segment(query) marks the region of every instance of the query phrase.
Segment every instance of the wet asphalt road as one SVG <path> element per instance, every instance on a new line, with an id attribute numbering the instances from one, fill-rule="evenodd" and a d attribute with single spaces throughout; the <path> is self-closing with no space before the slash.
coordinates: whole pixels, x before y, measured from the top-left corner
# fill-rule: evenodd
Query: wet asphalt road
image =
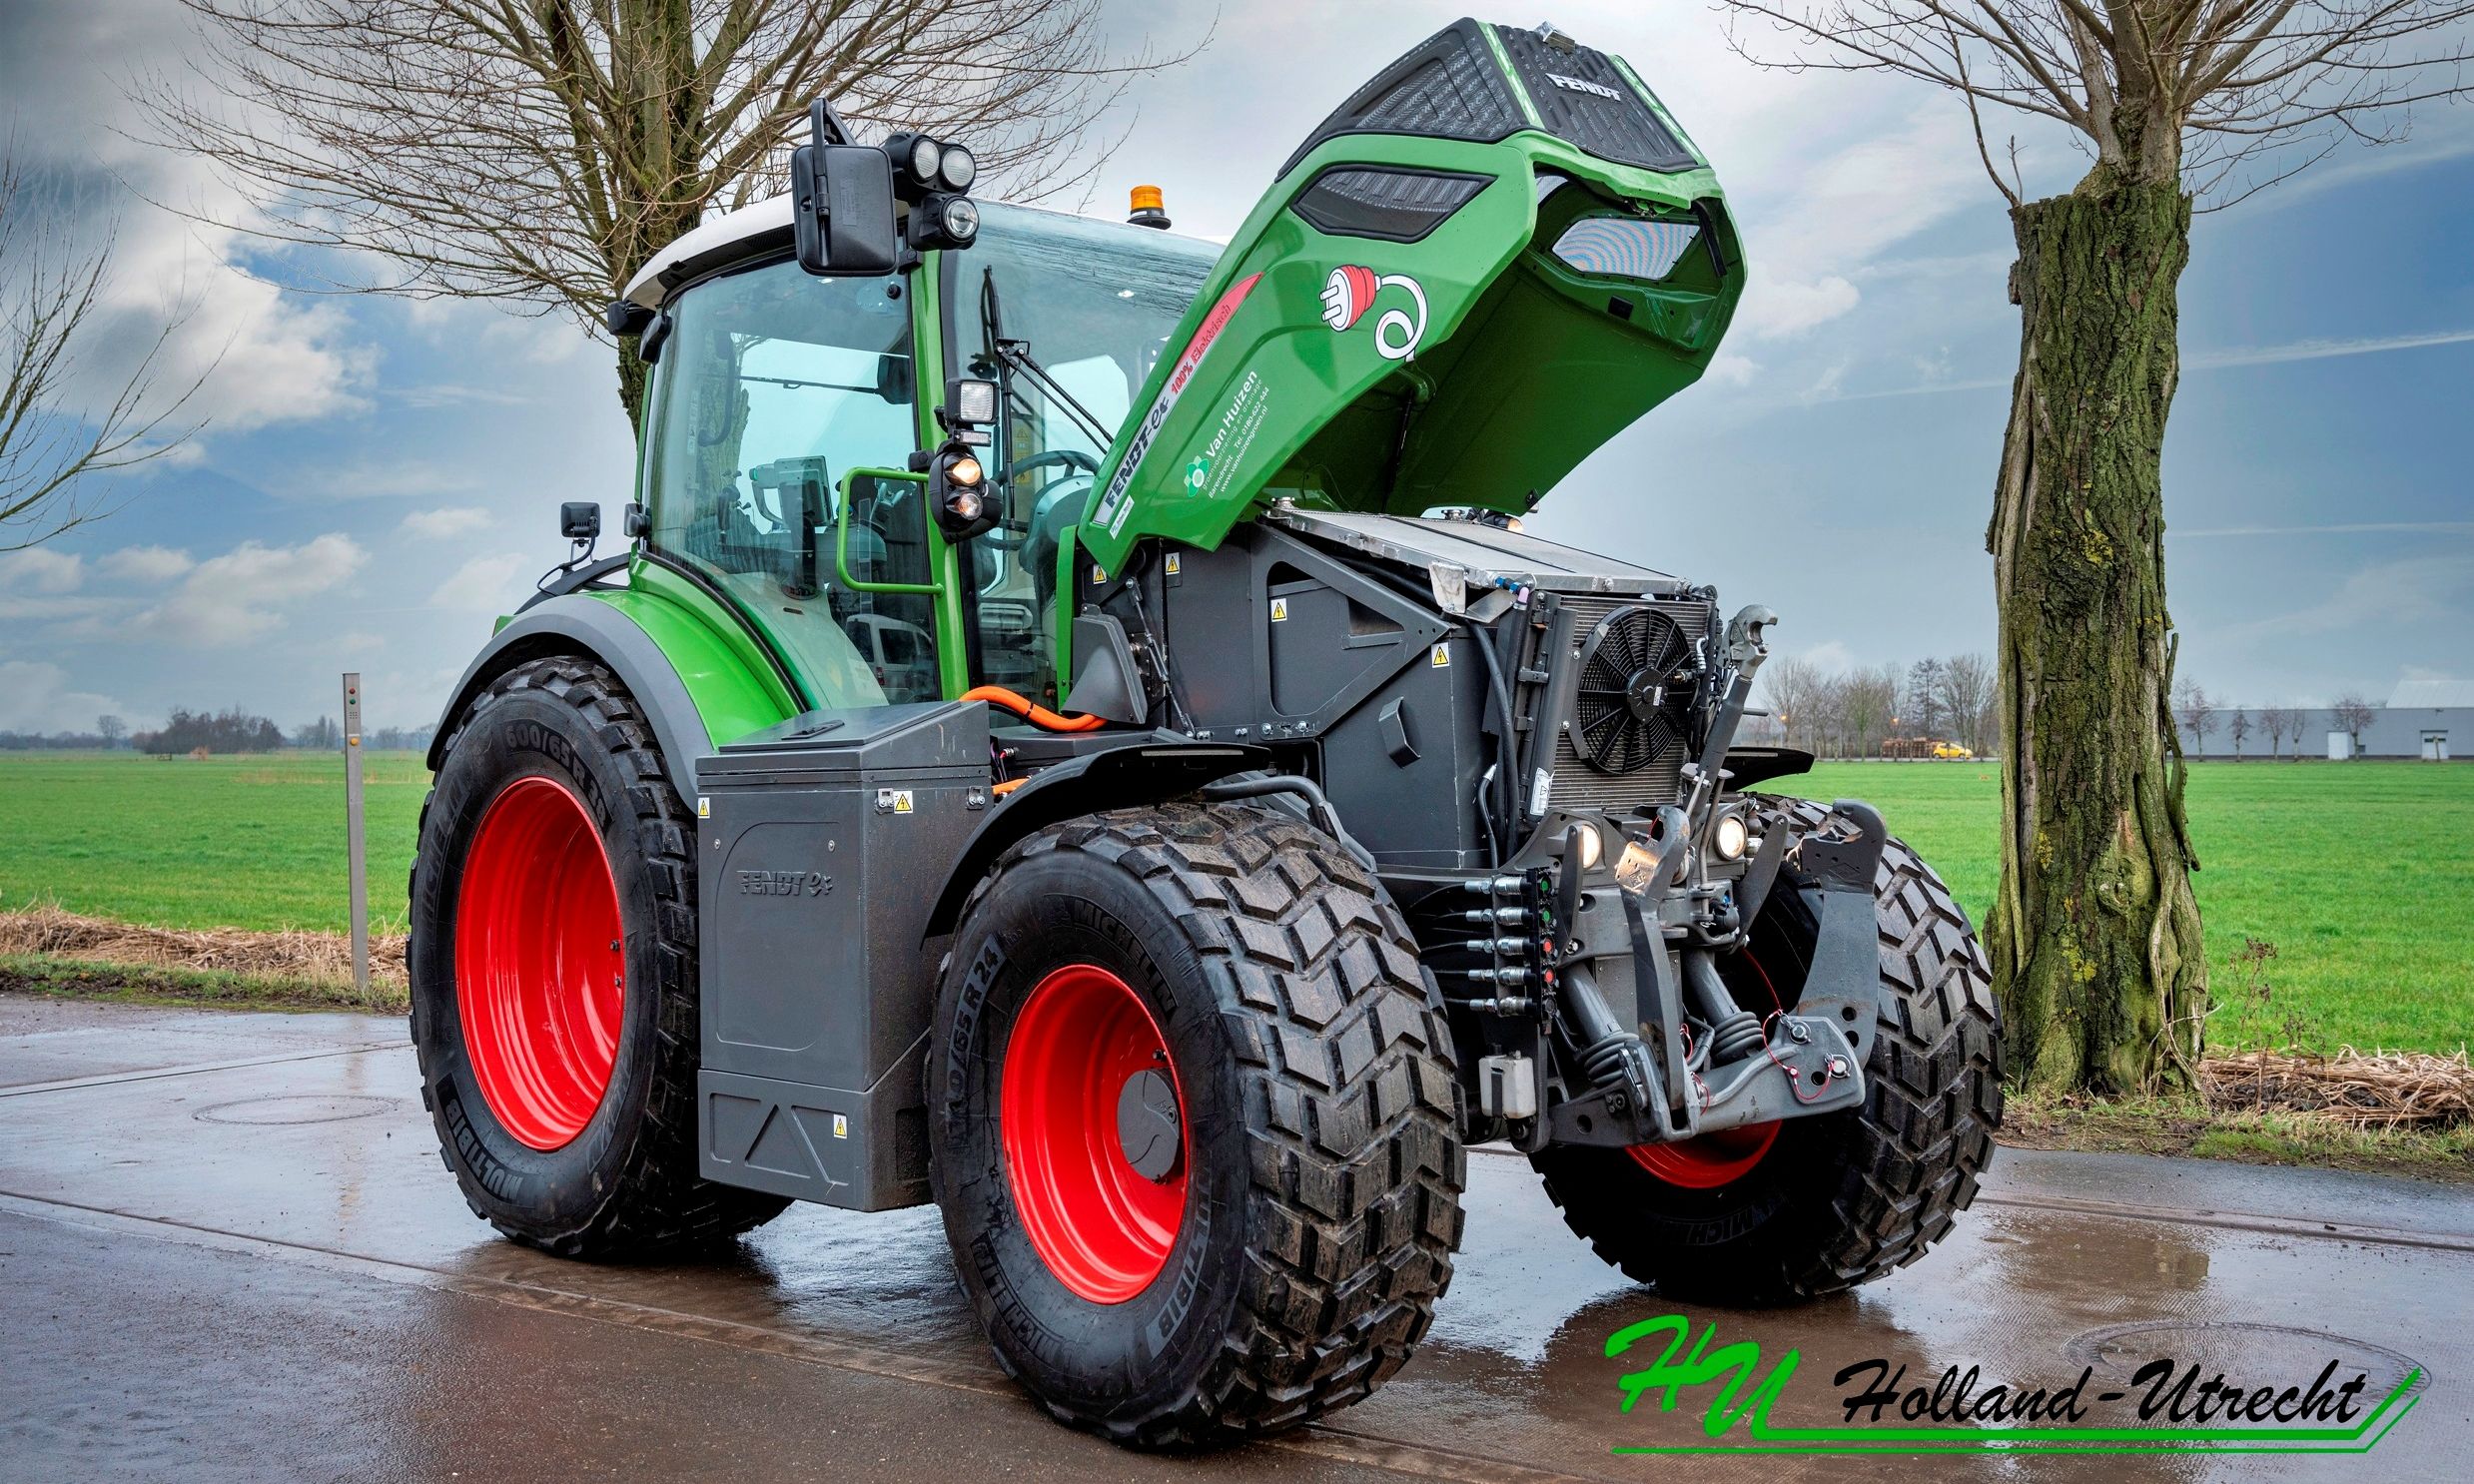
<path id="1" fill-rule="evenodd" d="M 1612 1450 L 1697 1443 L 1702 1392 L 1676 1412 L 1624 1412 L 1607 1335 L 1674 1307 L 1620 1279 L 1566 1233 L 1522 1160 L 1486 1150 L 1471 1153 L 1467 1243 L 1431 1339 L 1404 1373 L 1370 1402 L 1282 1441 L 1200 1459 L 1133 1456 L 1049 1424 L 1004 1381 L 959 1300 L 932 1210 L 861 1216 L 800 1205 L 722 1257 L 647 1268 L 569 1264 L 501 1243 L 467 1213 L 438 1160 L 397 1020 L 131 1009 L 0 997 L 0 1479 L 1653 1479 L 1688 1468 L 1726 1478 L 2457 1479 L 2474 1472 L 2474 1192 L 2371 1177 L 2130 1157 L 2003 1152 L 1977 1206 L 1928 1261 L 1851 1295 L 1787 1313 L 1694 1312 L 1718 1337 L 1801 1357 L 1771 1416 L 1782 1427 L 1838 1423 L 1839 1369 L 1878 1356 L 1928 1386 L 1947 1367 L 1981 1366 L 1985 1381 L 2125 1388 L 2138 1366 L 2164 1355 L 2250 1384 L 2304 1385 L 2332 1358 L 2376 1397 L 2419 1368 L 2411 1407 L 2367 1454 L 1750 1456 L 1684 1461 Z"/>

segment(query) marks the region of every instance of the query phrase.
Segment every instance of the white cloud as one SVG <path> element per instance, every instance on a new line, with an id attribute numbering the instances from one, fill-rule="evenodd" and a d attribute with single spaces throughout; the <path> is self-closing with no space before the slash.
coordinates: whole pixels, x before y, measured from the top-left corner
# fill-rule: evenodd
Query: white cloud
<path id="1" fill-rule="evenodd" d="M 2307 340 L 2279 346 L 2225 349 L 2198 353 L 2184 359 L 2183 366 L 2191 370 L 2209 370 L 2279 364 L 2474 343 L 2474 330 L 2451 330 L 2373 338 Z"/>
<path id="2" fill-rule="evenodd" d="M 364 459 L 341 465 L 324 465 L 289 477 L 273 491 L 289 499 L 340 502 L 367 499 L 428 499 L 467 493 L 477 487 L 477 481 L 469 474 L 426 461 L 412 459 Z"/>
<path id="3" fill-rule="evenodd" d="M 467 506 L 452 506 L 412 512 L 407 515 L 401 523 L 401 530 L 407 535 L 436 539 L 449 539 L 478 529 L 488 524 L 491 517 L 486 509 Z"/>
<path id="4" fill-rule="evenodd" d="M 196 565 L 187 551 L 158 545 L 139 545 L 120 549 L 106 554 L 98 560 L 97 567 L 110 576 L 138 582 L 161 582 L 180 576 Z"/>
<path id="5" fill-rule="evenodd" d="M 1778 282 L 1755 273 L 1748 286 L 1735 324 L 1754 339 L 1775 339 L 1799 335 L 1848 313 L 1856 308 L 1861 296 L 1856 287 L 1843 277 L 1831 275 L 1811 283 Z"/>
<path id="6" fill-rule="evenodd" d="M 0 731 L 39 732 L 92 731 L 98 716 L 125 710 L 109 696 L 96 692 L 70 689 L 68 675 L 58 666 L 45 661 L 0 660 Z"/>
<path id="7" fill-rule="evenodd" d="M 82 557 L 41 547 L 32 547 L 0 555 L 0 589 L 47 594 L 73 593 L 81 586 L 84 576 Z"/>
<path id="8" fill-rule="evenodd" d="M 1713 357 L 1705 375 L 1706 380 L 1721 385 L 1742 386 L 1750 383 L 1759 373 L 1760 364 L 1750 358 L 1731 351 L 1723 350 Z"/>
<path id="9" fill-rule="evenodd" d="M 368 559 L 363 547 L 343 534 L 329 533 L 297 546 L 269 546 L 253 540 L 196 565 L 163 602 L 143 609 L 124 622 L 109 626 L 122 638 L 157 638 L 188 648 L 226 647 L 258 639 L 283 622 L 283 609 L 297 600 L 329 591 L 353 575 Z"/>
<path id="10" fill-rule="evenodd" d="M 503 603 L 515 590 L 516 580 L 526 560 L 522 555 L 512 553 L 477 557 L 468 560 L 433 591 L 430 598 L 431 605 L 447 609 L 501 611 Z"/>

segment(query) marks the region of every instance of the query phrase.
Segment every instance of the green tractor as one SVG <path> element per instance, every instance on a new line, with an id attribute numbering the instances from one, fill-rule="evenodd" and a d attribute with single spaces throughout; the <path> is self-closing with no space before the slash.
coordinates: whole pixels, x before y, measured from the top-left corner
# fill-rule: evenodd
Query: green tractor
<path id="1" fill-rule="evenodd" d="M 1310 135 L 1226 249 L 1174 236 L 1155 194 L 1126 225 L 974 200 L 969 150 L 916 135 L 860 146 L 822 103 L 787 196 L 712 219 L 661 251 L 609 312 L 652 369 L 625 554 L 591 561 L 598 506 L 566 507 L 578 554 L 495 633 L 445 707 L 411 885 L 412 1031 L 443 1156 L 474 1211 L 514 1240 L 588 1259 L 729 1239 L 804 1199 L 865 1211 L 937 1202 L 962 1287 L 1008 1371 L 1057 1418 L 1141 1447 L 1211 1444 L 1292 1426 L 1369 1395 L 1426 1333 L 1461 1235 L 1465 1147 L 1492 1141 L 1532 1161 L 1572 1229 L 1631 1277 L 1692 1301 L 1775 1304 L 1846 1289 L 1923 1255 L 1971 1199 L 2001 1113 L 1999 1029 L 1981 948 L 1945 886 L 1862 802 L 1820 806 L 1742 791 L 1811 759 L 1734 742 L 1775 615 L 1670 574 L 1524 535 L 1519 518 L 1586 455 L 1707 369 L 1746 280 L 1716 176 L 1631 68 L 1558 32 L 1460 21 L 1393 62 Z"/>

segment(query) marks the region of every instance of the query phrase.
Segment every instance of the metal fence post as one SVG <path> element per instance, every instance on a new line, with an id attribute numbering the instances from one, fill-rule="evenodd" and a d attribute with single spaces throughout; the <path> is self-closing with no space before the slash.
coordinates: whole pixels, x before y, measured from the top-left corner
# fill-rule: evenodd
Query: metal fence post
<path id="1" fill-rule="evenodd" d="M 366 872 L 361 677 L 358 672 L 345 672 L 343 678 L 351 949 L 356 994 L 366 1000 L 370 991 L 367 876 Z"/>

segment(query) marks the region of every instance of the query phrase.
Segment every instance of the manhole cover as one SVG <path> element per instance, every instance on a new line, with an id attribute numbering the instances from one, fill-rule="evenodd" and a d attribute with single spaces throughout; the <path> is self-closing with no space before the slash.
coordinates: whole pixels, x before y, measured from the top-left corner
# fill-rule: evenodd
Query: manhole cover
<path id="1" fill-rule="evenodd" d="M 2368 1377 L 2363 1393 L 2375 1401 L 2413 1373 L 2420 1372 L 2409 1394 L 2418 1393 L 2429 1386 L 2430 1372 L 2417 1361 L 2393 1349 L 2331 1332 L 2268 1323 L 2237 1321 L 2163 1320 L 2120 1325 L 2089 1331 L 2070 1340 L 2064 1348 L 2072 1358 L 2126 1383 L 2143 1367 L 2160 1360 L 2171 1360 L 2177 1372 L 2196 1364 L 2201 1377 L 2222 1373 L 2230 1379 L 2287 1384 L 2305 1383 L 2332 1362 L 2344 1380 L 2358 1373 Z"/>
<path id="2" fill-rule="evenodd" d="M 235 1101 L 200 1110 L 193 1115 L 196 1119 L 221 1123 L 260 1125 L 299 1124 L 345 1120 L 378 1115 L 396 1110 L 399 1100 L 384 1097 L 347 1095 L 341 1096 L 284 1096 Z"/>

